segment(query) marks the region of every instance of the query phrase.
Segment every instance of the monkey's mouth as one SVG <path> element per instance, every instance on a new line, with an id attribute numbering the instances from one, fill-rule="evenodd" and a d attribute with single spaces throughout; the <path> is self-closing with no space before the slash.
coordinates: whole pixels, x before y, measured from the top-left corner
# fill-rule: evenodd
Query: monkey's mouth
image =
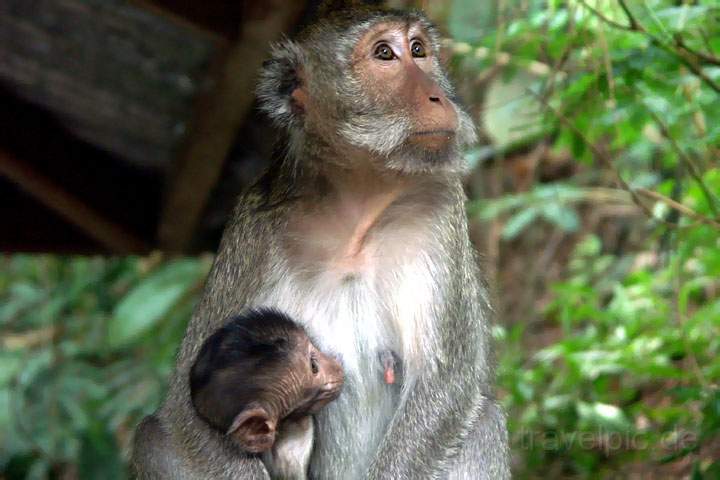
<path id="1" fill-rule="evenodd" d="M 448 139 L 452 138 L 455 134 L 455 130 L 445 129 L 435 129 L 433 130 L 424 130 L 412 132 L 410 136 L 425 137 L 444 137 Z"/>
<path id="2" fill-rule="evenodd" d="M 344 382 L 340 381 L 336 382 L 332 382 L 325 384 L 322 388 L 318 393 L 316 397 L 318 399 L 322 399 L 330 397 L 337 397 L 341 390 Z"/>
<path id="3" fill-rule="evenodd" d="M 310 414 L 314 414 L 316 413 L 329 403 L 335 400 L 339 396 L 342 389 L 343 381 L 338 381 L 325 384 L 311 397 L 289 414 L 288 413 L 287 418 L 298 418 Z"/>
<path id="4" fill-rule="evenodd" d="M 333 383 L 329 383 L 323 386 L 317 393 L 313 399 L 310 409 L 311 413 L 316 413 L 323 407 L 339 397 L 343 383 L 341 382 L 337 382 Z"/>
<path id="5" fill-rule="evenodd" d="M 431 130 L 423 130 L 412 132 L 409 138 L 412 143 L 418 144 L 423 148 L 430 150 L 441 150 L 448 145 L 455 135 L 455 131 L 447 129 L 433 129 Z"/>

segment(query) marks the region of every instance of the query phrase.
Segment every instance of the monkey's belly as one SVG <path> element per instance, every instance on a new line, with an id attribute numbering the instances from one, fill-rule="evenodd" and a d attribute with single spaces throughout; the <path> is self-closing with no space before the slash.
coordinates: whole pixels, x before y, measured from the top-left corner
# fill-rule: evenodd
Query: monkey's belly
<path id="1" fill-rule="evenodd" d="M 338 399 L 315 416 L 317 423 L 315 445 L 310 466 L 310 478 L 325 479 L 359 479 L 364 478 L 395 410 L 398 402 L 400 388 L 396 385 L 388 385 L 381 381 L 356 378 L 346 382 L 342 393 Z M 377 376 L 373 368 L 373 377 Z"/>
<path id="2" fill-rule="evenodd" d="M 433 320 L 435 316 L 432 306 L 438 299 L 438 293 L 434 286 L 430 256 L 422 252 L 407 261 L 391 263 L 385 271 L 357 271 L 354 279 L 343 281 L 334 270 L 310 280 L 296 271 L 279 269 L 271 289 L 260 296 L 258 306 L 277 307 L 302 323 L 319 349 L 340 359 L 345 373 L 345 384 L 339 398 L 317 414 L 316 444 L 309 469 L 314 479 L 344 479 L 363 478 L 385 433 L 399 402 L 402 384 L 387 385 L 384 380 L 384 372 L 380 354 L 389 350 L 397 354 L 408 377 L 419 370 L 423 350 L 434 340 Z"/>
<path id="3" fill-rule="evenodd" d="M 315 445 L 310 468 L 313 478 L 324 479 L 341 478 L 345 479 L 362 478 L 380 442 L 397 403 L 398 386 L 384 384 L 380 352 L 399 349 L 398 332 L 369 284 L 360 278 L 347 282 L 338 282 L 329 293 L 326 286 L 316 285 L 317 290 L 291 294 L 298 287 L 285 284 L 275 289 L 266 304 L 273 305 L 290 314 L 303 323 L 319 349 L 340 359 L 345 373 L 345 383 L 339 398 L 327 406 L 316 416 L 317 422 Z"/>

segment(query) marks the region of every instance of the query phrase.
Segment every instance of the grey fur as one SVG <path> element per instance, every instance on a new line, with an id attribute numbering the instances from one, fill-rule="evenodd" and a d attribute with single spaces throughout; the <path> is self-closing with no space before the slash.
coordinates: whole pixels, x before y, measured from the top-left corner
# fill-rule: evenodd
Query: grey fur
<path id="1" fill-rule="evenodd" d="M 279 128 L 297 128 L 299 120 L 293 110 L 290 94 L 295 82 L 299 68 L 306 62 L 303 50 L 295 43 L 290 40 L 285 41 L 272 47 L 270 60 L 266 61 L 261 72 L 256 92 L 261 108 Z"/>
<path id="2" fill-rule="evenodd" d="M 310 479 L 505 479 L 510 477 L 505 419 L 494 399 L 494 374 L 490 330 L 492 311 L 469 239 L 461 181 L 462 163 L 458 148 L 476 138 L 471 119 L 458 108 L 460 129 L 456 142 L 442 159 L 404 147 L 408 128 L 406 112 L 388 110 L 371 102 L 348 72 L 350 53 L 363 32 L 378 21 L 420 22 L 435 40 L 432 48 L 437 51 L 437 34 L 426 19 L 418 14 L 359 9 L 353 13 L 341 12 L 310 27 L 295 41 L 285 41 L 273 49 L 273 58 L 263 71 L 258 89 L 262 109 L 289 135 L 288 154 L 241 198 L 227 227 L 201 301 L 191 321 L 181 347 L 167 399 L 156 415 L 142 424 L 137 434 L 133 461 L 141 479 L 268 479 L 260 459 L 243 455 L 196 417 L 189 399 L 188 372 L 202 342 L 230 316 L 251 306 L 277 306 L 289 309 L 311 297 L 316 312 L 343 311 L 349 324 L 340 326 L 358 338 L 351 351 L 333 352 L 357 362 L 346 370 L 346 383 L 341 397 L 317 415 L 316 444 L 310 466 Z M 333 198 L 324 186 L 321 170 L 324 164 L 347 166 L 348 158 L 341 153 L 350 147 L 365 151 L 388 177 L 407 175 L 418 184 L 389 207 L 379 227 L 392 234 L 395 225 L 403 225 L 424 238 L 414 262 L 423 280 L 431 279 L 426 298 L 416 299 L 425 305 L 416 346 L 401 341 L 403 332 L 391 330 L 374 343 L 365 337 L 364 313 L 372 300 L 378 319 L 398 317 L 398 288 L 407 288 L 394 264 L 384 265 L 383 282 L 370 292 L 363 284 L 350 282 L 337 287 L 333 297 L 318 296 L 307 281 L 320 273 L 321 266 L 311 263 L 301 269 L 286 246 L 290 224 L 302 214 L 298 199 L 319 205 Z M 320 103 L 325 124 L 337 128 L 321 133 L 293 108 L 289 87 L 300 68 L 311 98 Z M 378 353 L 388 349 L 398 353 L 403 364 L 403 385 L 384 386 L 379 373 Z M 315 319 L 304 325 L 321 350 L 332 352 L 334 337 Z M 452 99 L 451 86 L 437 63 L 434 77 Z M 304 312 L 294 312 L 302 320 Z"/>

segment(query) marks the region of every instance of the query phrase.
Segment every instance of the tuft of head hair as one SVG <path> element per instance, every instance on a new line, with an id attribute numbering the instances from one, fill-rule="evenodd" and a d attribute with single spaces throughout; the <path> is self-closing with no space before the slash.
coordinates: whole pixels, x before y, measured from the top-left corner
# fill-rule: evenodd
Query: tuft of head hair
<path id="1" fill-rule="evenodd" d="M 192 391 L 201 388 L 210 382 L 214 373 L 230 367 L 243 365 L 254 369 L 273 366 L 286 360 L 289 354 L 293 350 L 299 334 L 305 331 L 288 316 L 276 310 L 268 309 L 250 311 L 232 318 L 205 341 L 190 372 L 190 383 Z"/>
<path id="2" fill-rule="evenodd" d="M 203 344 L 190 371 L 190 386 L 191 400 L 199 416 L 215 429 L 223 433 L 227 432 L 236 416 L 262 397 L 273 386 L 267 383 L 288 363 L 290 355 L 297 347 L 297 343 L 304 330 L 286 315 L 275 310 L 263 309 L 250 311 L 232 318 L 228 323 L 210 336 Z"/>
<path id="3" fill-rule="evenodd" d="M 324 0 L 318 9 L 318 16 L 321 17 L 329 16 L 333 13 L 344 10 L 357 10 L 365 8 L 376 8 L 382 5 L 382 0 Z"/>

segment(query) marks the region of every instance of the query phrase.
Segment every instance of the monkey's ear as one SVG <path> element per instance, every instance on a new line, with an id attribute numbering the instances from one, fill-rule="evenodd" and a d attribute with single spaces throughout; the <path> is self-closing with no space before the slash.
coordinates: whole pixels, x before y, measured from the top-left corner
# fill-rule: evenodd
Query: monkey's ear
<path id="1" fill-rule="evenodd" d="M 284 128 L 290 128 L 300 124 L 308 101 L 308 96 L 303 79 L 303 66 L 305 62 L 305 56 L 301 47 L 288 39 L 273 46 L 270 59 L 263 64 L 256 92 L 260 107 L 273 121 L 277 125 Z"/>
<path id="2" fill-rule="evenodd" d="M 276 422 L 264 408 L 260 406 L 253 406 L 245 409 L 236 416 L 225 435 L 231 435 L 236 442 L 245 450 L 252 453 L 261 453 L 270 449 L 274 444 L 276 432 Z"/>

